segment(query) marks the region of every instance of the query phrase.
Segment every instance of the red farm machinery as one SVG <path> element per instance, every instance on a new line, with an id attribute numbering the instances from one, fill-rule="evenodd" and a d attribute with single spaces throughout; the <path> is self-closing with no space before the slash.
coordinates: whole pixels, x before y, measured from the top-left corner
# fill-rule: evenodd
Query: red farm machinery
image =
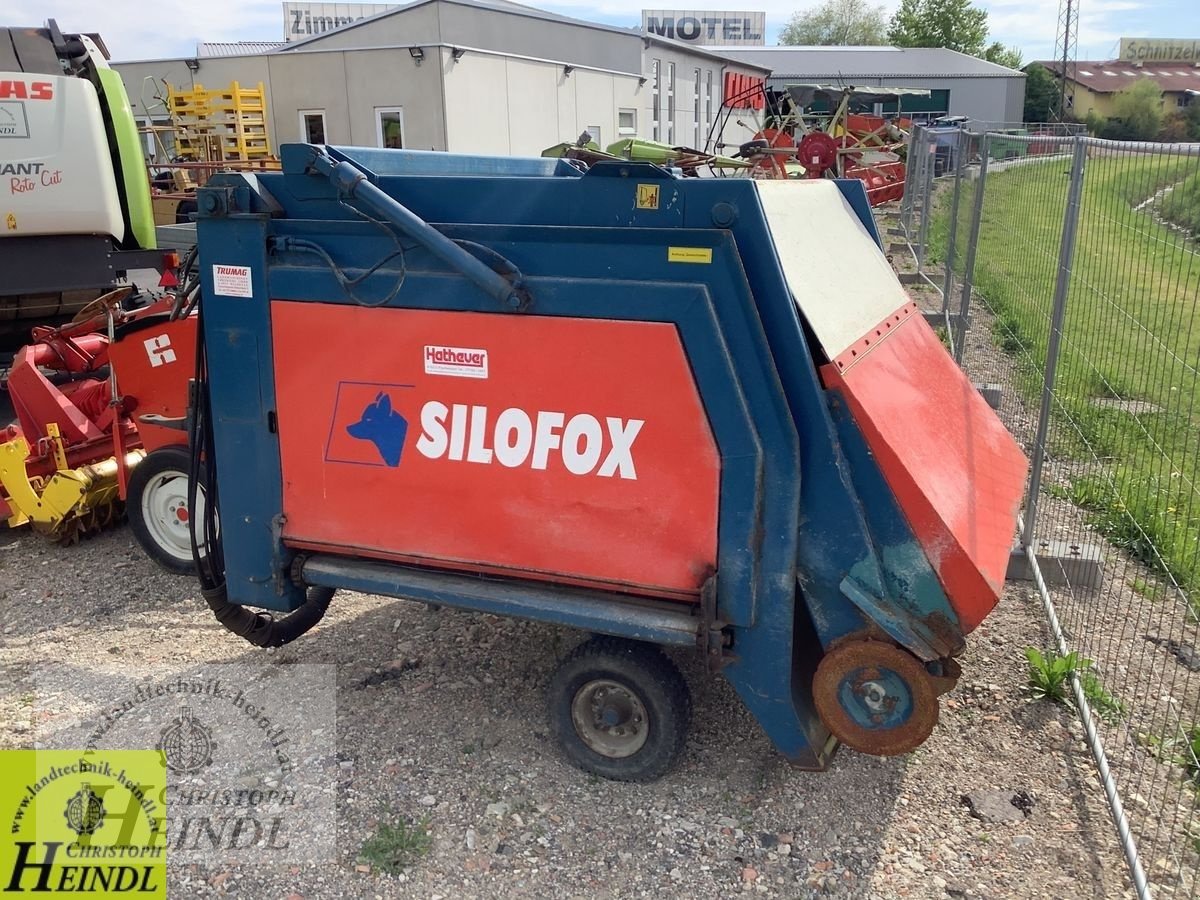
<path id="1" fill-rule="evenodd" d="M 870 183 L 860 178 L 703 178 L 628 158 L 501 158 L 299 144 L 281 148 L 282 172 L 216 174 L 198 193 L 197 252 L 174 296 L 132 311 L 111 295 L 64 328 L 38 331 L 13 374 L 22 406 L 0 457 L 7 511 L 57 536 L 106 518 L 100 505 L 125 500 L 138 539 L 164 565 L 197 573 L 205 601 L 222 625 L 260 648 L 284 645 L 315 628 L 340 589 L 539 621 L 591 634 L 549 676 L 549 724 L 570 762 L 602 777 L 641 782 L 663 775 L 683 753 L 692 707 L 687 683 L 663 646 L 694 653 L 709 672 L 726 677 L 782 755 L 800 768 L 825 769 L 839 743 L 879 756 L 911 752 L 937 727 L 940 696 L 954 687 L 967 638 L 1000 599 L 1027 468 L 1022 451 L 947 353 L 888 265 L 870 209 Z"/>
<path id="2" fill-rule="evenodd" d="M 904 96 L 929 97 L 928 90 L 901 88 L 868 88 L 822 85 L 790 85 L 779 91 L 757 82 L 744 87 L 743 94 L 728 98 L 710 132 L 707 149 L 716 154 L 724 153 L 752 164 L 744 174 L 761 179 L 855 178 L 863 182 L 872 207 L 903 196 L 909 121 L 900 116 L 899 104 Z M 882 111 L 890 103 L 897 111 L 887 116 Z"/>
<path id="3" fill-rule="evenodd" d="M 644 782 L 665 772 L 683 750 L 691 707 L 686 682 L 659 644 L 695 652 L 710 671 L 727 677 L 781 753 L 799 767 L 824 769 L 839 741 L 868 754 L 901 754 L 918 746 L 937 725 L 939 695 L 954 687 L 967 637 L 999 600 L 1027 466 L 1022 453 L 900 286 L 883 253 L 862 178 L 797 180 L 692 177 L 631 159 L 486 158 L 414 151 L 284 145 L 281 173 L 217 175 L 198 194 L 200 302 L 196 375 L 188 416 L 192 504 L 205 489 L 204 513 L 189 518 L 203 595 L 220 622 L 258 647 L 296 640 L 320 621 L 337 590 L 345 589 L 568 626 L 594 634 L 564 658 L 550 679 L 549 722 L 571 762 L 603 777 Z"/>
<path id="4" fill-rule="evenodd" d="M 135 535 L 151 557 L 172 572 L 191 572 L 194 567 L 187 526 L 188 454 L 184 422 L 190 377 L 194 374 L 195 322 L 183 291 L 155 299 L 135 297 L 128 287 L 114 290 L 85 307 L 67 325 L 34 327 L 31 342 L 15 353 L 5 384 L 16 419 L 0 430 L 0 518 L 11 527 L 28 526 L 61 543 L 70 544 L 128 515 Z"/>

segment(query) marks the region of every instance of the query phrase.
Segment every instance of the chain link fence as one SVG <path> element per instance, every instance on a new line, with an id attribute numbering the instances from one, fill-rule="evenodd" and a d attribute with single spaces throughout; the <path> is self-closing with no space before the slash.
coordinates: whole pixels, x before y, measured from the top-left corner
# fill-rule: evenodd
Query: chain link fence
<path id="1" fill-rule="evenodd" d="M 1073 662 L 1068 698 L 1077 706 L 1138 896 L 1196 897 L 1200 843 L 1200 380 L 1200 145 L 1135 144 L 1094 140 L 1059 126 L 1002 129 L 916 128 L 909 147 L 907 191 L 899 209 L 900 236 L 911 246 L 919 282 L 936 292 L 952 353 L 974 381 L 1000 396 L 999 413 L 1031 457 L 1031 472 L 1016 557 L 1035 584 L 1045 606 L 1053 655 Z"/>

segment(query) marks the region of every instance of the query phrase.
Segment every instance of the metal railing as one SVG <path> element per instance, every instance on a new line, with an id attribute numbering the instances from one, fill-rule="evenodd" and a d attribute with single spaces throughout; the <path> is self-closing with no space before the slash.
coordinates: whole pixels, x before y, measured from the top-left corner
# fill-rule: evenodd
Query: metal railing
<path id="1" fill-rule="evenodd" d="M 1075 659 L 1070 687 L 1138 896 L 1195 897 L 1200 883 L 1200 426 L 1200 146 L 1112 142 L 1027 126 L 1022 130 L 914 129 L 909 150 L 907 192 L 897 211 L 900 234 L 911 246 L 927 313 L 943 318 L 954 357 L 973 380 L 1001 388 L 1000 415 L 1030 455 L 1031 470 L 1018 549 L 1046 609 L 1050 652 Z"/>

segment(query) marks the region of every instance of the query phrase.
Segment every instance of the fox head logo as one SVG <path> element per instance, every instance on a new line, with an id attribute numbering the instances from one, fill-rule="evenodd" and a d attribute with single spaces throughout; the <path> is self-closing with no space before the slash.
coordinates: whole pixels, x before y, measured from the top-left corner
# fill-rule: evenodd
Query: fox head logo
<path id="1" fill-rule="evenodd" d="M 391 400 L 387 393 L 380 391 L 374 401 L 368 404 L 362 413 L 359 420 L 346 426 L 347 433 L 353 438 L 373 442 L 384 462 L 391 467 L 398 467 L 403 450 L 408 426 L 407 420 L 400 414 L 392 409 Z"/>

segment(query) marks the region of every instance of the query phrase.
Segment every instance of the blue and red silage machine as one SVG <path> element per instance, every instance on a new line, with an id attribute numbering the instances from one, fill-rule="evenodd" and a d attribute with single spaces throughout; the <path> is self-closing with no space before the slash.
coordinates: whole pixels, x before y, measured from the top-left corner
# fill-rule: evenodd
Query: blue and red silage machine
<path id="1" fill-rule="evenodd" d="M 202 295 L 198 375 L 190 417 L 193 467 L 194 548 L 207 599 L 223 623 L 258 645 L 280 645 L 312 627 L 340 588 L 562 624 L 595 634 L 565 658 L 550 680 L 550 722 L 572 762 L 605 777 L 642 781 L 664 773 L 681 750 L 691 709 L 686 683 L 659 645 L 694 649 L 733 685 L 782 755 L 803 768 L 823 769 L 839 741 L 863 752 L 890 755 L 915 749 L 936 726 L 939 695 L 953 686 L 966 637 L 999 600 L 1027 463 L 1018 447 L 945 351 L 887 265 L 860 181 L 757 182 L 749 179 L 686 179 L 646 163 L 603 162 L 582 173 L 565 160 L 480 158 L 440 153 L 287 145 L 281 173 L 217 176 L 199 195 L 198 231 Z"/>

